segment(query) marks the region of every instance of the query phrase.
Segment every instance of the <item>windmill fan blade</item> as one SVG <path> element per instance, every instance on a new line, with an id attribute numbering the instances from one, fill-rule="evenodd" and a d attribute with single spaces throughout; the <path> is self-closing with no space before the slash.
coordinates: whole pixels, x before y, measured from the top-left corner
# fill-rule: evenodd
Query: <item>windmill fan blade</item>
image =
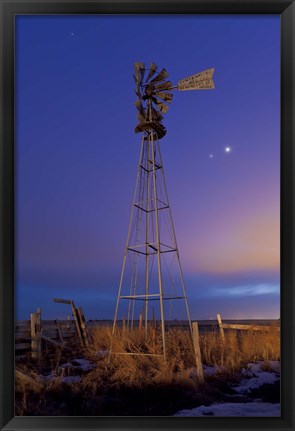
<path id="1" fill-rule="evenodd" d="M 151 63 L 149 73 L 146 80 L 148 83 L 149 81 L 150 80 L 157 70 L 157 65 L 155 63 Z"/>
<path id="2" fill-rule="evenodd" d="M 158 111 L 154 108 L 152 108 L 152 117 L 153 117 L 155 121 L 160 122 L 162 121 L 164 117 L 161 115 L 159 111 Z"/>
<path id="3" fill-rule="evenodd" d="M 145 114 L 144 116 L 142 113 L 140 113 L 137 115 L 137 119 L 138 119 L 140 123 L 144 123 L 146 120 Z"/>
<path id="4" fill-rule="evenodd" d="M 165 82 L 160 84 L 156 84 L 155 87 L 157 92 L 158 91 L 167 90 L 173 86 L 171 85 L 173 85 L 171 81 L 167 81 Z"/>
<path id="5" fill-rule="evenodd" d="M 160 111 L 165 114 L 168 110 L 169 108 L 170 107 L 165 104 L 159 101 L 157 101 L 155 102 Z"/>
<path id="6" fill-rule="evenodd" d="M 136 85 L 135 92 L 139 99 L 141 99 L 142 95 L 141 97 L 140 86 L 139 76 L 133 75 Z"/>
<path id="7" fill-rule="evenodd" d="M 139 70 L 135 70 L 135 75 L 133 75 L 137 88 L 138 87 L 140 86 L 140 77 Z"/>
<path id="8" fill-rule="evenodd" d="M 145 67 L 144 63 L 140 62 L 136 62 L 134 65 L 135 74 L 139 82 L 139 84 L 141 84 L 143 80 L 145 71 Z"/>
<path id="9" fill-rule="evenodd" d="M 156 77 L 151 80 L 151 83 L 153 83 L 165 80 L 168 76 L 168 74 L 165 68 L 163 68 Z"/>
<path id="10" fill-rule="evenodd" d="M 156 93 L 156 96 L 167 102 L 171 102 L 173 97 L 173 94 L 169 93 L 159 92 L 160 93 Z"/>
<path id="11" fill-rule="evenodd" d="M 141 100 L 138 100 L 134 103 L 136 107 L 139 111 L 143 108 Z"/>
<path id="12" fill-rule="evenodd" d="M 142 104 L 141 100 L 138 100 L 134 103 L 138 111 L 138 113 L 137 118 L 138 118 L 140 122 L 144 122 L 146 119 L 146 109 L 144 109 Z"/>
<path id="13" fill-rule="evenodd" d="M 135 73 L 141 69 L 145 69 L 145 66 L 143 62 L 136 62 L 135 61 L 134 66 Z"/>

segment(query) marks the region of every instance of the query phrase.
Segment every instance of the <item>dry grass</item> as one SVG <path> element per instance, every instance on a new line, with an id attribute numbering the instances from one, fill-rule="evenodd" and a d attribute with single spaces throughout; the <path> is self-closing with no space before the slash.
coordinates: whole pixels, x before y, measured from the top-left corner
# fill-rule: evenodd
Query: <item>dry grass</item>
<path id="1" fill-rule="evenodd" d="M 238 332 L 234 330 L 230 330 L 225 333 L 225 342 L 223 343 L 218 331 L 207 332 L 200 336 L 200 341 L 203 363 L 207 365 L 218 366 L 224 366 L 229 371 L 236 371 L 242 368 L 246 363 L 260 360 L 267 361 L 280 359 L 280 336 L 275 327 L 268 332 L 252 331 L 244 331 Z"/>
<path id="2" fill-rule="evenodd" d="M 83 351 L 77 346 L 73 353 L 58 349 L 48 352 L 38 366 L 30 360 L 19 365 L 24 371 L 38 382 L 38 375 L 51 373 L 56 378 L 39 386 L 17 376 L 16 381 L 16 415 L 169 415 L 181 408 L 189 408 L 208 401 L 221 392 L 218 388 L 222 387 L 222 392 L 230 379 L 236 379 L 238 371 L 249 362 L 264 360 L 267 368 L 267 361 L 280 359 L 280 337 L 275 328 L 267 333 L 227 331 L 225 335 L 226 339 L 224 344 L 218 331 L 200 333 L 200 345 L 203 364 L 211 366 L 222 366 L 223 372 L 212 382 L 212 378 L 200 386 L 191 370 L 195 363 L 190 334 L 180 329 L 170 329 L 167 333 L 167 361 L 163 362 L 163 357 L 151 356 L 111 355 L 111 359 L 105 353 L 109 350 L 111 342 L 111 328 L 99 327 L 91 331 L 92 341 L 91 348 Z M 135 352 L 156 353 L 161 347 L 161 334 L 159 330 L 156 334 L 150 327 L 146 341 L 143 334 L 136 329 L 131 334 L 119 332 L 113 342 L 112 352 Z M 69 384 L 62 383 L 66 371 L 59 366 L 77 357 L 88 358 L 94 365 L 90 371 L 83 374 L 80 382 Z"/>

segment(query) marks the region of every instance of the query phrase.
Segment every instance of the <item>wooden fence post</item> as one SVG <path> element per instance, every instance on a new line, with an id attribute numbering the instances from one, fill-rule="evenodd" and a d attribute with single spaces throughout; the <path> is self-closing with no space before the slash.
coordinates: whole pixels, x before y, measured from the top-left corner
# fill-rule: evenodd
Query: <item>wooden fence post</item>
<path id="1" fill-rule="evenodd" d="M 125 336 L 126 330 L 126 320 L 125 316 L 123 316 L 122 327 L 122 335 Z"/>
<path id="2" fill-rule="evenodd" d="M 31 321 L 31 355 L 32 359 L 36 359 L 39 360 L 41 359 L 41 312 L 40 308 L 37 308 L 37 313 L 33 313 L 30 315 Z"/>
<path id="3" fill-rule="evenodd" d="M 83 338 L 80 325 L 79 324 L 78 310 L 73 306 L 72 307 L 72 311 L 76 327 L 76 328 L 80 342 L 81 346 L 84 347 Z"/>
<path id="4" fill-rule="evenodd" d="M 58 320 L 55 320 L 56 327 L 58 332 L 59 338 L 61 343 L 64 344 L 64 341 L 61 328 L 60 324 Z"/>
<path id="5" fill-rule="evenodd" d="M 67 304 L 71 305 L 72 311 L 72 315 L 73 315 L 80 343 L 82 347 L 89 346 L 89 335 L 87 331 L 85 316 L 81 307 L 77 308 L 76 308 L 73 300 L 64 299 L 58 298 L 54 298 L 53 301 L 57 303 Z M 70 316 L 68 316 L 68 321 L 70 320 Z"/>
<path id="6" fill-rule="evenodd" d="M 198 323 L 193 321 L 192 325 L 193 329 L 193 340 L 195 355 L 196 361 L 197 377 L 200 383 L 204 381 L 204 377 L 202 365 L 201 355 L 199 339 Z"/>
<path id="7" fill-rule="evenodd" d="M 38 360 L 42 359 L 41 358 L 41 346 L 42 348 L 41 341 L 42 330 L 41 319 L 41 310 L 38 306 L 37 311 L 36 327 L 37 331 L 37 350 Z"/>
<path id="8" fill-rule="evenodd" d="M 225 341 L 225 337 L 224 330 L 222 322 L 221 315 L 219 314 L 217 314 L 217 317 L 220 331 L 221 337 L 223 344 Z"/>
<path id="9" fill-rule="evenodd" d="M 81 330 L 82 337 L 83 339 L 84 345 L 88 347 L 89 345 L 88 335 L 86 326 L 86 322 L 85 318 L 84 313 L 81 307 L 78 307 L 77 311 L 78 311 L 79 322 Z"/>
<path id="10" fill-rule="evenodd" d="M 142 314 L 140 314 L 139 319 L 139 332 L 140 336 L 142 332 L 142 322 L 143 318 Z"/>
<path id="11" fill-rule="evenodd" d="M 37 355 L 36 342 L 36 315 L 35 313 L 31 313 L 30 315 L 31 329 L 31 355 L 32 359 L 36 359 Z"/>

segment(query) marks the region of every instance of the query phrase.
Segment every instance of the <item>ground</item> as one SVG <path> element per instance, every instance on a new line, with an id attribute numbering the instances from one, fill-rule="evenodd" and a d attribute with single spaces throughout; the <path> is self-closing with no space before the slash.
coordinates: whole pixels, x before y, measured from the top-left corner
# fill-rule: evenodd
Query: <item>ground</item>
<path id="1" fill-rule="evenodd" d="M 233 331 L 226 334 L 226 343 L 222 342 L 219 332 L 207 332 L 200 335 L 200 344 L 204 375 L 204 382 L 199 381 L 195 366 L 195 359 L 190 340 L 183 332 L 174 329 L 167 336 L 168 343 L 167 362 L 161 358 L 145 356 L 113 355 L 109 358 L 110 329 L 100 329 L 93 333 L 91 347 L 84 349 L 78 345 L 63 349 L 52 347 L 44 352 L 40 362 L 33 361 L 26 355 L 16 361 L 16 415 L 51 416 L 220 416 L 280 416 L 280 340 L 277 331 L 266 334 L 249 333 L 239 334 Z M 127 339 L 122 336 L 116 341 L 121 348 L 129 348 L 135 341 L 134 335 Z M 143 340 L 142 347 L 147 351 L 152 351 L 153 347 Z"/>

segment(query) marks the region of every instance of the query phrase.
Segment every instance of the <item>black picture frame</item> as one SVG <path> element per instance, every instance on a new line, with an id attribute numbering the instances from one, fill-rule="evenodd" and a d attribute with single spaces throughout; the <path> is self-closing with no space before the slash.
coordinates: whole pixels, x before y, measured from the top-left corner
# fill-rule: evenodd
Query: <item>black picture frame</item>
<path id="1" fill-rule="evenodd" d="M 78 430 L 95 429 L 99 430 L 132 429 L 147 430 L 180 429 L 217 430 L 221 429 L 266 430 L 295 430 L 295 404 L 294 391 L 295 387 L 294 368 L 295 359 L 294 350 L 295 343 L 294 320 L 294 270 L 294 206 L 295 120 L 295 7 L 294 0 L 202 0 L 188 0 L 180 2 L 172 0 L 131 0 L 127 1 L 97 0 L 56 0 L 0 0 L 1 29 L 1 105 L 0 202 L 0 348 L 0 420 L 1 430 L 58 430 L 69 429 Z M 279 14 L 281 19 L 281 334 L 281 363 L 282 367 L 281 382 L 281 417 L 273 418 L 234 418 L 151 417 L 14 417 L 14 410 L 14 21 L 15 15 L 24 14 L 168 14 Z"/>

